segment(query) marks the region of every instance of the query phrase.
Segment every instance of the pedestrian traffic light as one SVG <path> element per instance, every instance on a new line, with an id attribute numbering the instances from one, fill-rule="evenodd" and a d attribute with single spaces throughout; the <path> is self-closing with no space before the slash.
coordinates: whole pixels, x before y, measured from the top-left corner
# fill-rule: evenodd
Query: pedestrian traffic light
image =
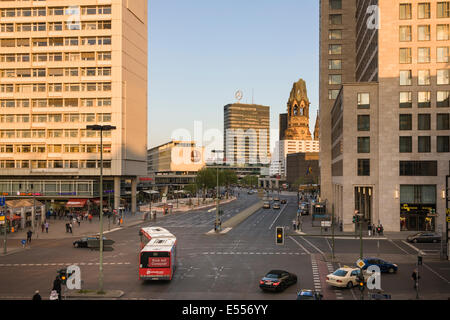
<path id="1" fill-rule="evenodd" d="M 67 269 L 62 269 L 58 270 L 59 279 L 61 280 L 61 284 L 66 285 L 67 277 Z"/>
<path id="2" fill-rule="evenodd" d="M 358 222 L 358 218 L 357 215 L 354 215 L 352 221 L 354 223 Z"/>
<path id="3" fill-rule="evenodd" d="M 276 244 L 279 245 L 283 245 L 284 243 L 284 227 L 276 227 Z"/>

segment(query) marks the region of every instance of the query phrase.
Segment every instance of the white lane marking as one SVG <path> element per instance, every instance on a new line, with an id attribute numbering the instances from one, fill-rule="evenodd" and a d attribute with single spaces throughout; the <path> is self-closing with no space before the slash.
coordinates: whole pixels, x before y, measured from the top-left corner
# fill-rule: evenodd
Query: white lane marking
<path id="1" fill-rule="evenodd" d="M 309 241 L 303 237 L 300 237 L 304 240 L 314 248 L 321 254 L 323 255 L 324 253 L 322 251 Z"/>
<path id="2" fill-rule="evenodd" d="M 279 213 L 270 226 L 269 229 L 270 230 L 283 211 L 286 209 L 287 205 L 286 203 L 282 210 L 281 209 Z"/>
<path id="3" fill-rule="evenodd" d="M 402 239 L 402 243 L 403 243 L 410 247 L 419 253 L 422 253 L 423 255 L 427 255 L 426 254 L 416 247 L 409 243 L 403 240 Z"/>
<path id="4" fill-rule="evenodd" d="M 291 239 L 307 253 L 307 254 L 311 254 L 307 249 L 293 238 L 294 237 L 289 236 L 290 240 Z"/>
<path id="5" fill-rule="evenodd" d="M 448 284 L 450 284 L 450 282 L 445 278 L 439 274 L 426 264 L 424 264 L 422 265 L 426 267 L 426 268 L 437 276 Z"/>

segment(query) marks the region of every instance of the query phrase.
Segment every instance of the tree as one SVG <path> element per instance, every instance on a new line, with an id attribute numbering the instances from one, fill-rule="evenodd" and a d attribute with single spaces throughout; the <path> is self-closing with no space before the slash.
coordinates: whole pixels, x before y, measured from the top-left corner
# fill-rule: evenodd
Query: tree
<path id="1" fill-rule="evenodd" d="M 257 185 L 258 183 L 258 176 L 252 175 L 248 175 L 243 178 L 241 182 L 244 186 L 249 187 L 253 187 Z"/>

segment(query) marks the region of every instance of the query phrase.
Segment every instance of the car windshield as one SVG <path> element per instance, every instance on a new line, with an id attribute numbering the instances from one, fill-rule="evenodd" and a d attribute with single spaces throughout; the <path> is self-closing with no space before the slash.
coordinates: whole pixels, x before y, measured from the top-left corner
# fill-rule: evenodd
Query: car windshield
<path id="1" fill-rule="evenodd" d="M 347 271 L 340 269 L 336 270 L 333 274 L 333 275 L 341 277 L 345 277 L 347 275 Z"/>
<path id="2" fill-rule="evenodd" d="M 265 276 L 266 278 L 277 279 L 281 277 L 281 276 L 280 274 L 269 273 Z"/>

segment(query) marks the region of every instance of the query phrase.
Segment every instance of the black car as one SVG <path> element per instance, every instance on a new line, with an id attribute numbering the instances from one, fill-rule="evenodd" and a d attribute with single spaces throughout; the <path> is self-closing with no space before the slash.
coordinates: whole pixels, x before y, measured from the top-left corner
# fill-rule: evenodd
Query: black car
<path id="1" fill-rule="evenodd" d="M 100 237 L 84 237 L 80 239 L 73 242 L 73 246 L 76 248 L 87 248 L 88 246 L 88 241 L 93 240 L 100 240 Z M 108 239 L 104 237 L 103 238 L 104 241 Z"/>
<path id="2" fill-rule="evenodd" d="M 408 242 L 415 242 L 413 243 L 422 242 L 430 242 L 434 243 L 439 242 L 441 241 L 441 237 L 439 234 L 431 232 L 421 232 L 407 237 L 407 239 Z"/>
<path id="3" fill-rule="evenodd" d="M 286 199 L 282 199 L 281 202 L 281 204 L 286 204 L 287 203 Z"/>
<path id="4" fill-rule="evenodd" d="M 306 289 L 299 291 L 297 294 L 297 300 L 322 300 L 323 296 L 320 292 L 318 292 L 311 290 L 304 290 Z"/>
<path id="5" fill-rule="evenodd" d="M 283 270 L 272 270 L 266 274 L 260 281 L 260 288 L 263 290 L 267 290 L 280 291 L 284 290 L 291 285 L 297 283 L 297 277 L 296 275 Z"/>

